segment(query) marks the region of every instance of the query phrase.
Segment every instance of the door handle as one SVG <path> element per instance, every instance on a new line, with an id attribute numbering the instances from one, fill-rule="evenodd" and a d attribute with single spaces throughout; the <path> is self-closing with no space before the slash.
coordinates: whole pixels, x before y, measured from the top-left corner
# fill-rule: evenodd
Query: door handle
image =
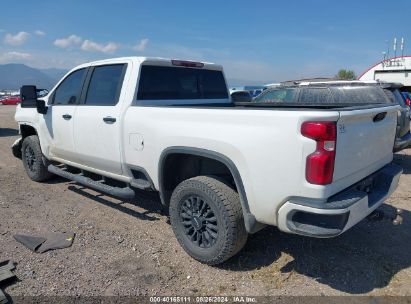
<path id="1" fill-rule="evenodd" d="M 116 122 L 116 118 L 109 116 L 105 117 L 104 116 L 103 121 L 107 123 L 112 123 Z"/>
<path id="2" fill-rule="evenodd" d="M 72 116 L 68 114 L 65 114 L 61 116 L 66 120 L 70 120 L 72 117 Z"/>
<path id="3" fill-rule="evenodd" d="M 379 113 L 373 117 L 373 121 L 376 122 L 383 120 L 386 116 L 387 112 L 383 112 Z"/>

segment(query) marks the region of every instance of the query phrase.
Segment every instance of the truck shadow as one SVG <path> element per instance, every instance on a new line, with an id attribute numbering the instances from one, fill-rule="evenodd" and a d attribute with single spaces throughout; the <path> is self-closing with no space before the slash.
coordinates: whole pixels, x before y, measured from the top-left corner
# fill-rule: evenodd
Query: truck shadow
<path id="1" fill-rule="evenodd" d="M 334 289 L 351 294 L 365 294 L 377 288 L 386 287 L 400 271 L 411 267 L 411 211 L 403 210 L 401 215 L 403 219 L 402 224 L 395 226 L 392 221 L 396 215 L 396 210 L 393 206 L 385 204 L 378 209 L 384 212 L 384 216 L 367 218 L 344 234 L 335 238 L 327 239 L 318 239 L 283 233 L 274 227 L 268 227 L 257 233 L 249 236 L 248 242 L 242 251 L 234 257 L 218 267 L 226 270 L 242 272 L 251 272 L 253 278 L 272 286 L 277 289 L 295 275 L 303 275 L 311 278 Z M 84 191 L 81 185 L 72 182 L 67 188 L 72 191 L 87 198 L 135 217 L 142 220 L 155 221 L 161 213 L 161 204 L 157 193 L 139 192 L 136 199 L 132 202 L 124 202 L 116 203 L 103 195 L 94 195 Z M 142 212 L 135 211 L 133 206 L 127 207 L 128 203 L 146 210 Z"/>
<path id="2" fill-rule="evenodd" d="M 19 132 L 17 129 L 7 128 L 0 128 L 0 137 L 7 137 L 16 136 L 20 133 Z"/>
<path id="3" fill-rule="evenodd" d="M 62 177 L 58 176 L 53 176 L 52 178 L 43 182 L 45 184 L 56 184 L 67 183 L 71 181 L 69 180 L 68 180 Z"/>
<path id="4" fill-rule="evenodd" d="M 137 218 L 143 220 L 152 221 L 156 221 L 160 218 L 149 214 L 160 214 L 161 205 L 154 203 L 156 200 L 155 194 L 147 193 L 137 193 L 137 198 L 136 196 L 135 202 L 127 202 L 123 201 L 119 203 L 116 203 L 108 199 L 104 198 L 104 194 L 93 195 L 83 190 L 83 189 L 87 189 L 74 183 L 68 186 L 69 190 L 108 207 L 115 209 Z M 134 205 L 138 207 L 147 210 L 143 212 L 139 212 L 130 208 L 125 205 L 126 203 Z"/>
<path id="5" fill-rule="evenodd" d="M 393 162 L 399 165 L 403 168 L 403 173 L 406 174 L 410 174 L 411 172 L 411 155 L 401 154 L 394 154 L 394 157 Z"/>
<path id="6" fill-rule="evenodd" d="M 352 294 L 362 294 L 387 286 L 398 272 L 411 266 L 411 244 L 410 240 L 411 228 L 411 212 L 403 210 L 403 223 L 397 226 L 393 226 L 392 219 L 395 215 L 395 207 L 384 205 L 380 208 L 387 214 L 382 218 L 372 220 L 368 218 L 339 237 L 328 239 L 318 239 L 286 234 L 279 231 L 275 228 L 269 227 L 258 233 L 251 235 L 245 248 L 235 257 L 231 259 L 221 266 L 222 268 L 237 271 L 252 270 L 254 278 L 259 278 L 278 289 L 279 282 L 285 284 L 292 275 L 299 274 L 310 277 L 337 290 Z"/>

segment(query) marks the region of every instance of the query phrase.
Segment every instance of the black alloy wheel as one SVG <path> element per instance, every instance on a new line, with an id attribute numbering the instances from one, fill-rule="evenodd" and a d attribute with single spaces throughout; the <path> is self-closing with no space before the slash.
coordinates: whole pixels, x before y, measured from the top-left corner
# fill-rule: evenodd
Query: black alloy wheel
<path id="1" fill-rule="evenodd" d="M 193 243 L 201 248 L 209 248 L 214 245 L 218 237 L 218 226 L 217 219 L 214 212 L 206 201 L 201 197 L 194 195 L 189 195 L 184 201 L 181 206 L 180 213 L 182 225 L 184 226 L 186 235 Z"/>

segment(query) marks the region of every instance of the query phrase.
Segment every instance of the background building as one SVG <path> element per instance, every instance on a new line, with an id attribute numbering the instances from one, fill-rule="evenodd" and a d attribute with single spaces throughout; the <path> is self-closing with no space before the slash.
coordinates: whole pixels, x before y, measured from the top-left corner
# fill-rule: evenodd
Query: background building
<path id="1" fill-rule="evenodd" d="M 411 56 L 403 56 L 399 57 L 396 57 L 384 60 L 376 64 L 365 71 L 358 79 L 361 80 L 376 80 L 392 82 L 399 82 L 403 84 L 410 93 L 411 91 Z"/>

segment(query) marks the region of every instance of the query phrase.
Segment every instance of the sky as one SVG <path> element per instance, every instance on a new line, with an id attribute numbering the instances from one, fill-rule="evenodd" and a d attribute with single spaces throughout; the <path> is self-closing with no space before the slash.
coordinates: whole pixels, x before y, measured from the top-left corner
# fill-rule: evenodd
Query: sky
<path id="1" fill-rule="evenodd" d="M 405 13 L 411 11 L 411 0 L 403 0 L 391 1 L 369 0 L 347 0 L 343 1 L 319 0 L 269 1 L 213 0 L 201 1 L 117 0 L 113 1 L 47 0 L 38 1 L 22 0 L 2 0 L 2 11 L 0 19 L 0 63 L 23 63 L 36 68 L 57 68 L 68 69 L 85 62 L 107 58 L 126 56 L 150 56 L 207 61 L 223 64 L 227 78 L 254 81 L 274 82 L 309 77 L 325 77 L 334 76 L 340 68 L 351 69 L 360 74 L 368 67 L 380 61 L 389 44 L 393 55 L 392 44 L 394 37 L 405 37 L 405 53 L 411 54 L 411 17 Z"/>

